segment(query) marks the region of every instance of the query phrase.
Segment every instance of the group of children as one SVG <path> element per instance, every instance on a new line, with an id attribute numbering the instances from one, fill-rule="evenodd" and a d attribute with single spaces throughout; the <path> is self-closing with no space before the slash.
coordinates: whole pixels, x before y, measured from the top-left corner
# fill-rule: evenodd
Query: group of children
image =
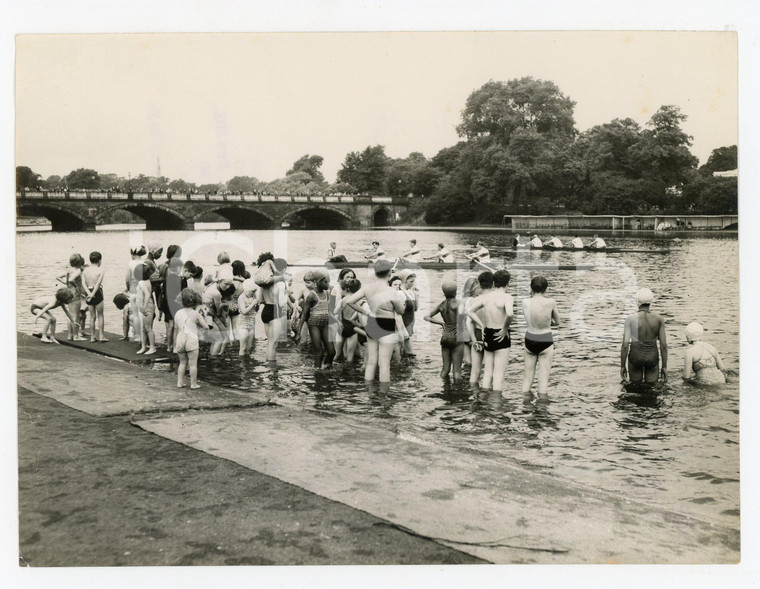
<path id="1" fill-rule="evenodd" d="M 123 340 L 131 336 L 141 344 L 136 354 L 151 355 L 157 352 L 153 325 L 156 318 L 166 321 L 166 349 L 179 355 L 178 387 L 185 386 L 185 374 L 189 368 L 191 388 L 198 388 L 197 367 L 201 341 L 209 343 L 209 356 L 220 355 L 231 341 L 239 341 L 239 356 L 251 354 L 255 340 L 256 317 L 259 312 L 267 337 L 267 359 L 275 362 L 278 343 L 290 337 L 298 342 L 310 339 L 316 368 L 329 368 L 335 360 L 353 361 L 360 346 L 365 348 L 365 379 L 389 382 L 391 359 L 414 355 L 411 339 L 420 299 L 413 272 L 405 269 L 395 274 L 393 264 L 383 259 L 373 262 L 375 278 L 362 285 L 351 268 L 341 269 L 336 285 L 331 285 L 329 272 L 321 268 L 304 273 L 302 287 L 294 287 L 286 262 L 267 252 L 260 255 L 252 275 L 240 260 L 232 261 L 224 251 L 218 255 L 216 270 L 206 275 L 201 267 L 181 260 L 181 248 L 173 244 L 167 248 L 167 261 L 159 265 L 163 247 L 133 248 L 123 291 L 114 296 L 114 302 L 123 312 Z M 510 273 L 504 269 L 483 272 L 467 281 L 459 298 L 456 281 L 446 278 L 441 285 L 444 297 L 423 319 L 441 326 L 442 378 L 462 379 L 462 365 L 471 365 L 469 381 L 485 389 L 502 390 L 510 352 L 514 302 L 508 291 Z M 67 272 L 57 278 L 64 286 L 52 296 L 38 297 L 30 308 L 35 317 L 46 321 L 41 336 L 42 342 L 55 343 L 56 320 L 50 311 L 61 306 L 68 319 L 67 339 L 85 341 L 81 311 L 83 302 L 90 313 L 90 341 L 105 341 L 102 255 L 92 251 L 88 267 L 80 254 L 71 255 Z M 525 320 L 523 393 L 528 395 L 538 371 L 538 397 L 546 397 L 554 346 L 552 327 L 560 324 L 556 302 L 545 295 L 549 283 L 538 275 L 531 280 L 531 298 L 521 301 Z"/>

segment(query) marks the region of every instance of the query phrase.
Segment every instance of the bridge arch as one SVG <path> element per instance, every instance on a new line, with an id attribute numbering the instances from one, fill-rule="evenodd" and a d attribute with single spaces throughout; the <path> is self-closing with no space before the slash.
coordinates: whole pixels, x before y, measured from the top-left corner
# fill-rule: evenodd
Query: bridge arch
<path id="1" fill-rule="evenodd" d="M 291 210 L 284 215 L 281 220 L 283 223 L 290 222 L 292 227 L 308 229 L 340 229 L 355 226 L 357 223 L 353 217 L 346 211 L 330 205 L 308 204 Z"/>
<path id="2" fill-rule="evenodd" d="M 19 216 L 25 214 L 32 216 L 41 216 L 47 218 L 51 223 L 52 231 L 70 231 L 95 230 L 95 220 L 74 209 L 55 204 L 32 202 L 25 202 L 17 205 L 17 213 Z"/>
<path id="3" fill-rule="evenodd" d="M 195 215 L 192 219 L 193 222 L 197 222 L 205 215 L 211 213 L 219 214 L 229 221 L 230 225 L 230 229 L 271 229 L 277 224 L 275 218 L 268 214 L 262 211 L 257 207 L 249 205 L 232 203 L 226 203 L 215 207 L 209 208 Z"/>
<path id="4" fill-rule="evenodd" d="M 372 227 L 383 227 L 388 226 L 392 224 L 393 216 L 391 210 L 387 207 L 381 206 L 372 211 Z"/>
<path id="5" fill-rule="evenodd" d="M 117 210 L 123 209 L 135 214 L 145 220 L 146 226 L 146 230 L 172 230 L 193 229 L 192 221 L 188 219 L 177 211 L 169 207 L 151 202 L 130 201 L 111 206 L 102 210 L 96 215 L 96 223 L 102 223 L 107 220 L 110 214 Z"/>

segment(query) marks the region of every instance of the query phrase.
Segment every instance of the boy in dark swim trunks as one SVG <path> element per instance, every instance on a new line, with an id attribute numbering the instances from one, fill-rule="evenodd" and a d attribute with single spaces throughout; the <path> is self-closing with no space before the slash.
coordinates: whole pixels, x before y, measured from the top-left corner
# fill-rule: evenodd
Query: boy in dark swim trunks
<path id="1" fill-rule="evenodd" d="M 443 331 L 440 342 L 442 358 L 442 366 L 441 377 L 447 379 L 453 367 L 453 378 L 454 382 L 460 381 L 465 342 L 464 331 L 464 323 L 466 316 L 461 311 L 461 302 L 456 298 L 457 286 L 455 280 L 444 280 L 442 287 L 445 298 L 433 311 L 425 316 L 423 320 L 443 326 Z M 433 318 L 440 313 L 442 319 Z"/>
<path id="2" fill-rule="evenodd" d="M 620 371 L 621 379 L 627 380 L 630 374 L 630 382 L 657 382 L 659 376 L 664 383 L 667 379 L 667 364 L 668 352 L 664 320 L 661 316 L 650 311 L 650 305 L 653 299 L 653 293 L 647 288 L 641 288 L 636 295 L 639 306 L 639 311 L 635 314 L 628 317 L 625 322 L 623 340 L 621 348 L 621 364 Z M 659 371 L 660 359 L 660 353 L 662 357 L 662 369 Z M 656 346 L 659 340 L 659 354 Z M 628 370 L 626 370 L 626 360 L 628 365 Z"/>
<path id="3" fill-rule="evenodd" d="M 478 298 L 469 309 L 468 315 L 475 325 L 483 330 L 484 349 L 483 390 L 489 390 L 502 391 L 505 371 L 509 360 L 509 350 L 511 346 L 509 327 L 513 319 L 513 297 L 505 291 L 509 286 L 510 274 L 507 270 L 498 270 L 493 274 L 494 289 Z M 476 312 L 483 308 L 486 319 L 484 323 Z"/>
<path id="4" fill-rule="evenodd" d="M 547 398 L 548 381 L 554 349 L 551 325 L 559 325 L 559 317 L 556 306 L 556 302 L 552 299 L 544 296 L 548 286 L 547 280 L 542 276 L 535 276 L 531 281 L 532 298 L 521 301 L 526 323 L 524 366 L 524 378 L 522 390 L 523 395 L 530 397 L 530 390 L 535 376 L 536 368 L 538 368 L 538 395 L 541 400 Z"/>
<path id="5" fill-rule="evenodd" d="M 104 333 L 104 299 L 102 283 L 104 275 L 104 271 L 101 265 L 102 256 L 99 252 L 95 251 L 89 254 L 90 265 L 83 270 L 83 284 L 87 294 L 85 299 L 86 303 L 90 309 L 90 342 L 96 342 L 96 318 L 97 320 L 97 341 L 102 342 L 107 342 Z"/>

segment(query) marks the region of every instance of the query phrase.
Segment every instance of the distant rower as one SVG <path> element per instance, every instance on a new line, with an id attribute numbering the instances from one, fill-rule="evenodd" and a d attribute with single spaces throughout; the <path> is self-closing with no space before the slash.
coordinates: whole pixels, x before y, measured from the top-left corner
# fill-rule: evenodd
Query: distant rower
<path id="1" fill-rule="evenodd" d="M 592 242 L 588 244 L 589 249 L 590 248 L 597 249 L 603 249 L 607 247 L 606 242 L 601 238 L 597 235 L 595 234 Z"/>
<path id="2" fill-rule="evenodd" d="M 410 250 L 407 252 L 401 255 L 401 258 L 411 262 L 419 262 L 421 258 L 421 254 L 415 238 L 410 241 Z"/>
<path id="3" fill-rule="evenodd" d="M 519 234 L 515 234 L 515 236 L 513 239 L 512 244 L 513 248 L 517 248 L 521 247 L 520 239 L 520 235 Z"/>
<path id="4" fill-rule="evenodd" d="M 383 249 L 378 241 L 373 241 L 371 245 L 376 250 L 370 254 L 365 256 L 365 259 L 373 260 L 384 259 L 385 253 Z"/>
<path id="5" fill-rule="evenodd" d="M 561 240 L 555 236 L 551 236 L 549 240 L 547 241 L 545 245 L 555 249 L 559 249 L 563 248 L 563 244 Z"/>
<path id="6" fill-rule="evenodd" d="M 536 233 L 533 237 L 531 240 L 530 244 L 531 248 L 542 248 L 543 244 L 541 240 Z"/>
<path id="7" fill-rule="evenodd" d="M 431 260 L 436 259 L 440 263 L 452 263 L 455 261 L 453 256 L 445 247 L 443 243 L 439 243 L 438 246 L 439 249 L 436 255 L 428 257 L 422 258 L 425 260 Z"/>
<path id="8" fill-rule="evenodd" d="M 571 240 L 570 245 L 574 248 L 578 249 L 582 249 L 584 246 L 582 239 L 577 234 L 572 241 Z"/>
<path id="9" fill-rule="evenodd" d="M 485 262 L 490 261 L 490 252 L 481 241 L 478 241 L 475 246 L 479 249 L 473 254 L 466 255 L 470 260 L 480 262 Z"/>

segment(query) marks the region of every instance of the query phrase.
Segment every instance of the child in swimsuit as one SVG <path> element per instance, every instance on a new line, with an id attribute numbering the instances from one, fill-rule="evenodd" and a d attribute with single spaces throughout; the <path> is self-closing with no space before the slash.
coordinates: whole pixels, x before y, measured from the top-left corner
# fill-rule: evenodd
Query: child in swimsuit
<path id="1" fill-rule="evenodd" d="M 71 269 L 61 276 L 57 277 L 57 281 L 62 283 L 73 292 L 73 297 L 68 307 L 70 314 L 74 319 L 69 321 L 67 336 L 67 340 L 82 341 L 86 340 L 79 332 L 84 330 L 84 324 L 80 316 L 81 305 L 87 294 L 82 283 L 82 275 L 85 264 L 84 258 L 80 254 L 76 253 L 70 256 L 69 263 Z"/>
<path id="2" fill-rule="evenodd" d="M 251 352 L 253 348 L 255 337 L 255 330 L 256 314 L 258 310 L 258 304 L 256 300 L 256 294 L 257 286 L 254 280 L 249 278 L 244 280 L 242 284 L 243 292 L 239 295 L 237 303 L 239 313 L 237 323 L 237 334 L 240 344 L 239 356 L 243 356 Z"/>
<path id="3" fill-rule="evenodd" d="M 527 327 L 524 340 L 525 353 L 524 360 L 524 378 L 522 390 L 523 395 L 529 395 L 532 384 L 535 376 L 536 368 L 538 368 L 538 392 L 539 398 L 544 399 L 547 395 L 548 381 L 554 349 L 551 326 L 559 324 L 559 317 L 554 300 L 544 296 L 549 284 L 543 276 L 536 276 L 531 281 L 532 298 L 522 300 L 522 305 Z"/>
<path id="4" fill-rule="evenodd" d="M 178 354 L 179 361 L 177 387 L 185 387 L 185 373 L 188 366 L 190 374 L 190 389 L 197 389 L 201 387 L 197 383 L 197 364 L 199 352 L 199 344 L 198 327 L 208 330 L 212 327 L 196 309 L 201 305 L 201 297 L 194 289 L 186 288 L 181 291 L 181 297 L 183 308 L 177 311 L 174 317 L 176 331 L 174 351 Z"/>
<path id="5" fill-rule="evenodd" d="M 83 270 L 83 280 L 87 295 L 85 300 L 90 310 L 90 342 L 96 342 L 96 318 L 97 320 L 97 341 L 102 342 L 107 342 L 104 333 L 104 298 L 102 282 L 104 276 L 104 272 L 101 266 L 102 255 L 96 251 L 89 254 L 90 266 Z"/>
<path id="6" fill-rule="evenodd" d="M 724 373 L 726 369 L 716 348 L 707 342 L 702 341 L 703 329 L 700 323 L 693 322 L 686 326 L 685 334 L 690 346 L 685 355 L 684 360 L 683 379 L 692 379 L 696 382 L 701 384 L 714 385 L 724 384 L 726 381 Z"/>
<path id="7" fill-rule="evenodd" d="M 329 315 L 328 310 L 330 278 L 326 270 L 319 269 L 312 272 L 312 279 L 316 285 L 314 291 L 310 291 L 303 302 L 303 311 L 301 315 L 296 333 L 299 335 L 304 322 L 308 324 L 312 346 L 315 356 L 315 368 L 329 368 L 332 364 L 335 354 L 335 350 L 329 336 Z"/>
<path id="8" fill-rule="evenodd" d="M 67 288 L 60 288 L 54 296 L 42 296 L 35 299 L 32 304 L 30 310 L 35 317 L 35 323 L 44 316 L 46 321 L 41 334 L 41 341 L 45 343 L 59 343 L 55 337 L 56 320 L 50 311 L 55 308 L 61 307 L 70 321 L 74 321 L 67 306 L 72 300 L 74 296 L 73 292 Z"/>
<path id="9" fill-rule="evenodd" d="M 465 344 L 464 329 L 465 314 L 460 313 L 461 303 L 456 297 L 457 289 L 456 281 L 446 280 L 442 283 L 442 288 L 445 298 L 432 312 L 424 317 L 424 320 L 443 326 L 443 331 L 440 342 L 442 358 L 442 367 L 441 378 L 448 378 L 453 366 L 453 380 L 457 383 L 461 378 L 461 370 Z M 433 318 L 440 313 L 442 319 Z"/>
<path id="10" fill-rule="evenodd" d="M 139 354 L 151 355 L 156 353 L 155 342 L 155 335 L 153 329 L 153 323 L 156 311 L 156 302 L 150 278 L 153 270 L 147 265 L 141 264 L 135 268 L 136 277 L 141 277 L 138 283 L 135 298 L 136 311 L 141 315 L 141 348 L 135 353 Z"/>

